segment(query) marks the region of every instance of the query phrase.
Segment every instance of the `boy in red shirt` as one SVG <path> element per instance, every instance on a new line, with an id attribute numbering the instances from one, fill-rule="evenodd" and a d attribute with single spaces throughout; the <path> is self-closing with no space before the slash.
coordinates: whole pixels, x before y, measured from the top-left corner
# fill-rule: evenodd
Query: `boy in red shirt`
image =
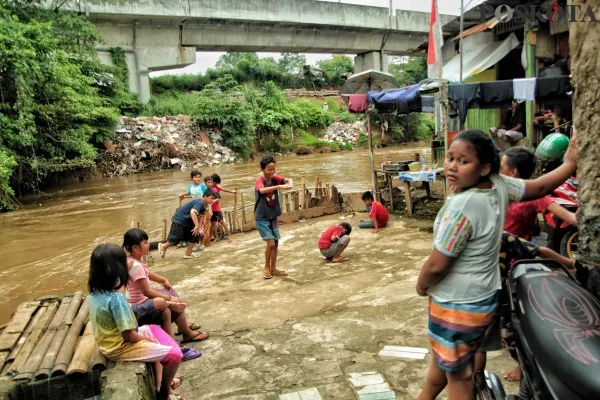
<path id="1" fill-rule="evenodd" d="M 318 243 L 318 246 L 322 255 L 328 260 L 337 263 L 338 263 L 350 260 L 346 257 L 342 257 L 341 255 L 348 245 L 350 241 L 349 235 L 353 229 L 350 224 L 344 222 L 337 226 L 331 226 L 322 234 Z"/>
<path id="2" fill-rule="evenodd" d="M 217 194 L 217 198 L 213 204 L 211 205 L 213 213 L 211 220 L 212 229 L 214 237 L 214 241 L 218 241 L 218 229 L 217 231 L 218 223 L 222 225 L 228 238 L 228 242 L 232 242 L 231 234 L 228 229 L 227 225 L 224 220 L 220 203 L 220 199 L 221 197 L 220 192 L 222 191 L 228 193 L 234 194 L 237 192 L 227 189 L 220 186 L 221 180 L 220 176 L 215 173 L 211 176 L 214 184 L 212 190 Z"/>
<path id="3" fill-rule="evenodd" d="M 379 229 L 388 225 L 389 214 L 385 207 L 379 202 L 374 200 L 373 194 L 369 191 L 362 194 L 362 199 L 365 203 L 371 219 L 371 221 L 361 221 L 359 224 L 359 228 L 372 228 L 372 233 L 377 233 Z"/>

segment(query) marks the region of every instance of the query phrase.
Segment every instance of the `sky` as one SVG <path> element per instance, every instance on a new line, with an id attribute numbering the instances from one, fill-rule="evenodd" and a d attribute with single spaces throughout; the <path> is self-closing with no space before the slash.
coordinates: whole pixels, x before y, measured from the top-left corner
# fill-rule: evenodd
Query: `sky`
<path id="1" fill-rule="evenodd" d="M 152 72 L 149 76 L 157 76 L 171 74 L 190 74 L 203 73 L 209 68 L 214 67 L 220 56 L 226 52 L 197 52 L 196 56 L 197 62 L 184 68 L 167 70 L 158 72 Z M 416 11 L 429 12 L 431 8 L 431 2 L 428 0 L 422 0 L 418 1 L 412 0 L 393 0 L 392 6 L 394 10 L 400 9 Z M 438 0 L 439 14 L 444 14 L 459 15 L 461 0 Z M 357 4 L 384 7 L 389 8 L 389 0 L 341 0 L 342 3 Z M 331 54 L 306 54 L 307 63 L 313 65 L 318 61 L 330 58 Z M 485 0 L 463 0 L 466 10 L 483 2 Z M 279 59 L 280 53 L 264 53 L 261 52 L 257 53 L 260 58 L 270 56 Z M 339 2 L 339 0 L 314 0 L 316 1 Z"/>

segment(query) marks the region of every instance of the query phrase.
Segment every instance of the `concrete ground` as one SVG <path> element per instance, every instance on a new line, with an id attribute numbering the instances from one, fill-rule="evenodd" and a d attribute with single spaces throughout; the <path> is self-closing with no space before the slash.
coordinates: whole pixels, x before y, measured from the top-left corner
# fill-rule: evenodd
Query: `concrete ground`
<path id="1" fill-rule="evenodd" d="M 316 387 L 324 399 L 357 399 L 348 378 L 348 373 L 375 371 L 381 373 L 400 399 L 416 399 L 423 382 L 430 356 L 424 361 L 377 356 L 378 351 L 385 345 L 428 347 L 426 332 L 427 299 L 417 296 L 414 289 L 418 273 L 431 248 L 430 223 L 392 216 L 389 227 L 376 234 L 358 228 L 358 221 L 366 214 L 338 215 L 281 226 L 282 239 L 280 243 L 279 267 L 289 272 L 289 277 L 264 280 L 262 276 L 265 245 L 256 231 L 234 235 L 231 245 L 224 241 L 207 249 L 198 260 L 182 260 L 183 250 L 170 248 L 164 261 L 153 251 L 154 263 L 149 268 L 169 278 L 188 305 L 189 321 L 199 322 L 211 335 L 207 341 L 192 345 L 204 353 L 202 357 L 182 364 L 179 375 L 184 380 L 179 392 L 188 399 L 271 400 L 282 394 Z M 341 216 L 354 227 L 346 254 L 351 261 L 340 264 L 326 263 L 315 246 L 319 236 L 327 227 L 341 222 Z M 506 352 L 489 353 L 488 368 L 501 376 L 515 365 Z M 504 383 L 508 392 L 516 393 L 517 385 Z"/>

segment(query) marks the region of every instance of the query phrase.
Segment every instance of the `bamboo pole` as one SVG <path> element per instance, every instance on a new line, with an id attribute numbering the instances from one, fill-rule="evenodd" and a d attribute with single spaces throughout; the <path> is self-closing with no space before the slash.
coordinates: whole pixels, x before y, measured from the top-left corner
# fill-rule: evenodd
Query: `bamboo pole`
<path id="1" fill-rule="evenodd" d="M 89 295 L 81 306 L 75 318 L 72 323 L 59 351 L 52 370 L 51 376 L 65 375 L 68 366 L 72 359 L 75 348 L 79 337 L 83 329 L 86 319 L 87 321 L 89 310 Z"/>
<path id="2" fill-rule="evenodd" d="M 72 299 L 67 310 L 64 318 L 48 348 L 48 349 L 35 375 L 35 379 L 42 379 L 47 378 L 50 376 L 60 350 L 68 332 L 80 308 L 82 300 L 82 292 L 77 292 Z"/>
<path id="3" fill-rule="evenodd" d="M 40 305 L 40 301 L 36 301 L 32 302 L 25 302 L 20 304 L 9 322 L 0 335 L 0 351 L 10 352 L 16 344 L 32 318 L 32 316 Z"/>
<path id="4" fill-rule="evenodd" d="M 229 229 L 230 233 L 234 231 L 233 223 L 232 218 L 232 212 L 230 211 L 228 211 L 227 214 Z"/>
<path id="5" fill-rule="evenodd" d="M 91 368 L 93 370 L 97 370 L 102 371 L 106 369 L 108 361 L 106 357 L 101 353 L 97 347 L 95 347 L 93 354 L 90 360 Z"/>
<path id="6" fill-rule="evenodd" d="M 16 372 L 22 369 L 25 370 L 24 366 L 29 357 L 55 315 L 59 306 L 59 302 L 54 302 L 44 306 L 46 309 L 32 330 L 31 333 L 25 342 L 8 371 L 9 373 Z"/>
<path id="7" fill-rule="evenodd" d="M 75 373 L 83 373 L 87 372 L 90 359 L 92 356 L 96 345 L 91 323 L 88 323 L 86 327 L 83 335 L 77 346 L 72 360 L 68 367 L 67 374 L 68 375 Z"/>
<path id="8" fill-rule="evenodd" d="M 296 191 L 294 191 L 293 194 L 293 201 L 294 205 L 293 206 L 295 211 L 299 210 L 300 207 L 299 202 L 300 193 Z"/>
<path id="9" fill-rule="evenodd" d="M 301 192 L 301 198 L 300 200 L 302 209 L 305 209 L 306 201 L 306 182 L 304 177 L 302 177 L 301 180 L 301 186 L 302 188 L 300 194 Z"/>
<path id="10" fill-rule="evenodd" d="M 163 219 L 162 222 L 163 222 L 162 233 L 162 241 L 163 243 L 167 241 L 167 219 Z"/>
<path id="11" fill-rule="evenodd" d="M 47 307 L 41 306 L 33 316 L 29 324 L 23 334 L 8 356 L 6 361 L 9 362 L 14 361 L 22 348 L 31 334 L 33 330 L 38 324 L 41 318 L 47 310 Z M 4 372 L 0 374 L 0 375 L 4 375 Z M 5 367 L 6 370 L 10 369 Z"/>
<path id="12" fill-rule="evenodd" d="M 241 194 L 240 192 L 241 203 L 242 221 L 243 225 L 245 225 L 247 223 L 245 207 L 244 200 L 243 191 Z"/>
<path id="13" fill-rule="evenodd" d="M 314 184 L 315 190 L 314 195 L 315 193 L 315 197 L 318 197 L 319 178 L 317 175 L 315 178 Z"/>
<path id="14" fill-rule="evenodd" d="M 130 228 L 135 228 L 135 220 L 133 219 L 131 219 L 130 224 Z"/>
<path id="15" fill-rule="evenodd" d="M 234 231 L 236 231 L 237 232 L 239 227 L 238 226 L 238 193 L 237 188 L 234 188 L 234 205 L 233 209 L 234 217 Z"/>
<path id="16" fill-rule="evenodd" d="M 46 353 L 56 334 L 58 329 L 64 320 L 71 299 L 66 297 L 62 299 L 62 300 L 58 309 L 46 331 L 33 350 L 27 361 L 23 367 L 24 372 L 18 374 L 13 380 L 22 380 L 20 379 L 30 380 L 33 378 L 33 374 L 36 373 L 41 364 Z"/>
<path id="17" fill-rule="evenodd" d="M 325 187 L 325 205 L 329 205 L 330 203 L 330 184 L 326 184 Z"/>

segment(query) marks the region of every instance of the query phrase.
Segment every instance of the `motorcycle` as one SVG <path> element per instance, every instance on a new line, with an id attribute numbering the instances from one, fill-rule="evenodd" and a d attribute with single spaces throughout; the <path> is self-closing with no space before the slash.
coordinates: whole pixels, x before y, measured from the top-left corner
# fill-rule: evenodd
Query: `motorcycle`
<path id="1" fill-rule="evenodd" d="M 516 263 L 509 275 L 507 285 L 511 321 L 515 340 L 517 357 L 522 371 L 519 396 L 505 396 L 502 384 L 493 374 L 488 374 L 491 378 L 483 382 L 477 382 L 478 398 L 486 400 L 506 400 L 510 399 L 533 400 L 579 400 L 600 398 L 600 381 L 597 376 L 600 365 L 600 301 L 580 285 L 572 273 L 558 262 L 550 260 L 523 260 Z M 490 395 L 482 398 L 481 393 Z"/>
<path id="2" fill-rule="evenodd" d="M 578 228 L 562 220 L 550 211 L 546 211 L 543 215 L 544 219 L 544 229 L 548 238 L 548 247 L 551 248 L 562 255 L 569 258 L 574 259 L 577 252 L 578 242 Z M 577 202 L 566 198 L 567 195 L 557 189 L 554 193 L 555 202 L 572 212 L 577 212 Z"/>

